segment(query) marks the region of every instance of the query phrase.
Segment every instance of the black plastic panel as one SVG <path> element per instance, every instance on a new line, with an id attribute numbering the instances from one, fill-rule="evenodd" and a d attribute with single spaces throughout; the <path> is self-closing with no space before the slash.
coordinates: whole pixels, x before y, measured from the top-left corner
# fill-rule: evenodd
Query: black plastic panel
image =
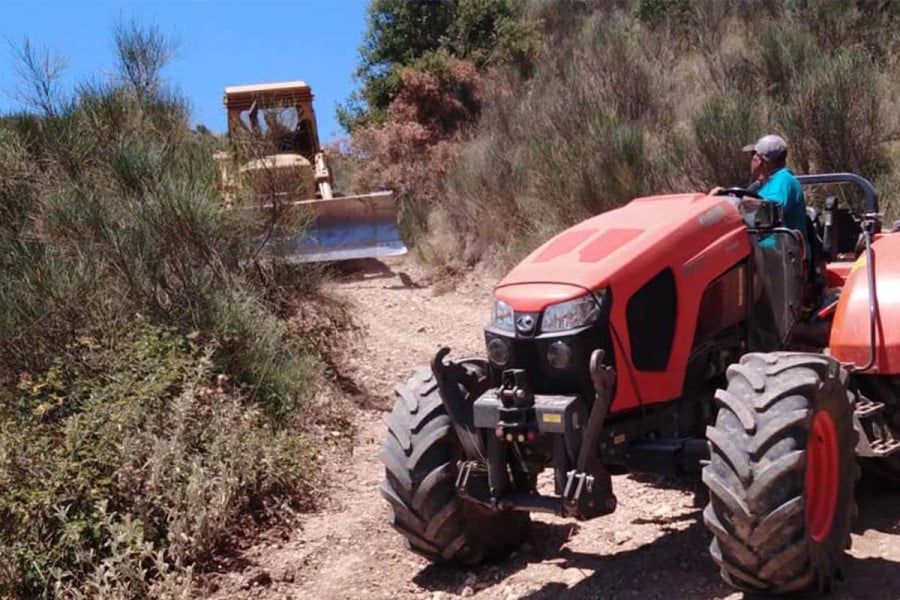
<path id="1" fill-rule="evenodd" d="M 677 300 L 674 276 L 670 268 L 666 268 L 649 281 L 629 299 L 626 309 L 626 317 L 631 347 L 632 362 L 637 370 L 662 372 L 666 370 L 672 348 L 675 330 L 677 311 Z"/>

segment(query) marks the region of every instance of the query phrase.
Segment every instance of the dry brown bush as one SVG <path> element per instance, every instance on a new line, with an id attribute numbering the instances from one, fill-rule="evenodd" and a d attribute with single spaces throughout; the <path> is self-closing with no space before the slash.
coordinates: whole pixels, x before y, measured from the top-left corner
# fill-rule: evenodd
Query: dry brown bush
<path id="1" fill-rule="evenodd" d="M 446 176 L 459 150 L 462 129 L 476 118 L 481 105 L 477 72 L 471 63 L 443 57 L 430 71 L 407 69 L 402 72 L 403 87 L 389 107 L 393 120 L 385 125 L 365 128 L 354 133 L 351 151 L 356 155 L 365 157 L 353 174 L 353 186 L 355 190 L 393 189 L 401 206 L 401 230 L 408 242 L 416 243 L 426 228 L 429 208 L 446 200 Z"/>
<path id="2" fill-rule="evenodd" d="M 883 148 L 899 134 L 900 102 L 889 90 L 898 68 L 890 54 L 899 42 L 894 28 L 900 9 L 861 1 L 853 4 L 728 1 L 724 2 L 640 0 L 614 3 L 571 2 L 573 11 L 562 16 L 546 4 L 532 3 L 528 17 L 544 21 L 545 46 L 529 78 L 500 70 L 482 78 L 478 123 L 462 132 L 464 140 L 441 158 L 457 156 L 453 164 L 436 167 L 419 152 L 411 152 L 416 168 L 405 172 L 408 197 L 420 186 L 427 192 L 418 196 L 417 222 L 430 222 L 430 235 L 415 240 L 436 260 L 494 261 L 508 264 L 566 226 L 647 193 L 707 190 L 715 185 L 746 185 L 749 179 L 747 158 L 739 149 L 766 132 L 784 134 L 791 148 L 789 163 L 797 173 L 852 170 L 874 180 L 891 180 L 896 170 Z M 444 182 L 429 179 L 435 173 L 447 174 Z M 404 170 L 393 163 L 387 169 Z"/>

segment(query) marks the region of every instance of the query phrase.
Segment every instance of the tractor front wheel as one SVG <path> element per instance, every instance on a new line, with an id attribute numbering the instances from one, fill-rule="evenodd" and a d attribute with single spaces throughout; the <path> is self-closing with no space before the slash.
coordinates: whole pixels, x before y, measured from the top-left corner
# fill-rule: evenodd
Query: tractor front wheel
<path id="1" fill-rule="evenodd" d="M 386 418 L 388 434 L 379 454 L 386 469 L 380 492 L 390 505 L 392 525 L 405 539 L 410 549 L 435 562 L 457 561 L 470 564 L 502 557 L 527 539 L 530 520 L 528 513 L 508 511 L 498 512 L 461 499 L 456 492 L 457 461 L 467 459 L 441 399 L 436 379 L 427 367 L 418 367 L 409 382 L 397 388 L 394 409 Z M 470 397 L 475 394 L 483 376 L 476 364 L 466 364 L 470 379 L 461 391 Z"/>
<path id="2" fill-rule="evenodd" d="M 782 593 L 830 589 L 840 572 L 850 541 L 851 521 L 856 511 L 854 489 L 859 470 L 855 458 L 856 433 L 852 425 L 852 398 L 846 390 L 846 376 L 837 362 L 823 355 L 796 353 L 748 354 L 728 370 L 728 387 L 716 394 L 719 407 L 716 423 L 706 431 L 712 457 L 703 470 L 703 480 L 710 492 L 710 501 L 704 511 L 704 521 L 714 536 L 710 550 L 724 580 L 749 592 Z"/>

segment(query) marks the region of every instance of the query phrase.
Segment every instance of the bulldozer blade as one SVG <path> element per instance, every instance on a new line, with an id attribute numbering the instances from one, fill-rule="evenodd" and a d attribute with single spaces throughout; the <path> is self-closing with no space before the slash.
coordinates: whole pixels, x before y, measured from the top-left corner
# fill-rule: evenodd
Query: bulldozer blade
<path id="1" fill-rule="evenodd" d="M 408 249 L 401 238 L 397 224 L 398 210 L 391 191 L 361 195 L 338 197 L 329 199 L 303 200 L 292 203 L 292 208 L 297 208 L 305 215 L 308 226 L 302 234 L 273 240 L 278 248 L 279 260 L 290 263 L 336 261 L 402 255 L 407 253 Z"/>

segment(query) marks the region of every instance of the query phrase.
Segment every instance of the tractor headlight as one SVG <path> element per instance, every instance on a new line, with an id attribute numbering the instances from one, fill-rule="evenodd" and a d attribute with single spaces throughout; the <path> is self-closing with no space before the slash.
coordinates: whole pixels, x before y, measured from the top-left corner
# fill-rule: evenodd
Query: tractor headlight
<path id="1" fill-rule="evenodd" d="M 541 331 L 545 333 L 563 331 L 573 329 L 587 325 L 596 321 L 601 313 L 601 303 L 592 293 L 582 297 L 550 306 L 545 309 L 541 324 Z M 602 299 L 602 294 L 597 295 Z"/>
<path id="2" fill-rule="evenodd" d="M 509 361 L 509 346 L 502 338 L 497 337 L 489 341 L 487 348 L 489 360 L 494 364 L 500 367 L 505 366 Z"/>
<path id="3" fill-rule="evenodd" d="M 511 306 L 501 300 L 495 299 L 493 308 L 492 321 L 493 325 L 498 328 L 511 331 L 514 331 L 515 327 L 514 322 L 514 312 Z"/>
<path id="4" fill-rule="evenodd" d="M 549 346 L 547 353 L 547 362 L 553 367 L 559 369 L 565 369 L 571 364 L 573 352 L 571 347 L 563 341 L 559 340 Z"/>

